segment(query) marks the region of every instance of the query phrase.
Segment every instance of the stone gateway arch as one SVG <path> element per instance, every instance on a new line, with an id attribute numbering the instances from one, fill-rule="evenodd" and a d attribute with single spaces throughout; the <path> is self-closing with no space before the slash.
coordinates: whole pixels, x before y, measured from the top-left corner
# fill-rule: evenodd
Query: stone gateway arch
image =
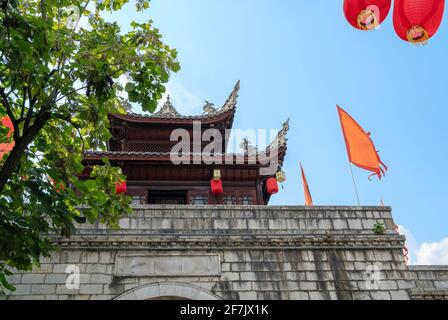
<path id="1" fill-rule="evenodd" d="M 219 297 L 197 286 L 185 283 L 167 282 L 162 283 L 153 283 L 140 286 L 127 291 L 114 298 L 114 300 L 220 300 Z"/>

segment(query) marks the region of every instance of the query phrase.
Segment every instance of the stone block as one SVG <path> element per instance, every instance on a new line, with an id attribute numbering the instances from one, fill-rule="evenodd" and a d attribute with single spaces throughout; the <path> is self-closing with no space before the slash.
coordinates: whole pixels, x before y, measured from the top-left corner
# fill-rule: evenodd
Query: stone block
<path id="1" fill-rule="evenodd" d="M 86 260 L 83 262 L 92 263 L 98 263 L 99 259 L 99 253 L 95 251 L 96 252 L 87 252 L 86 256 Z"/>
<path id="2" fill-rule="evenodd" d="M 7 276 L 7 281 L 11 284 L 19 284 L 21 283 L 22 275 L 23 274 L 12 274 L 14 275 Z"/>
<path id="3" fill-rule="evenodd" d="M 271 230 L 285 230 L 287 229 L 287 225 L 284 219 L 270 219 L 268 223 L 270 231 Z"/>
<path id="4" fill-rule="evenodd" d="M 301 281 L 300 280 L 299 285 L 300 290 L 307 291 L 316 291 L 317 289 L 317 284 L 316 282 L 308 281 Z"/>
<path id="5" fill-rule="evenodd" d="M 326 300 L 327 298 L 325 294 L 325 293 L 317 291 L 311 291 L 309 292 L 308 292 L 310 301 L 311 300 Z"/>
<path id="6" fill-rule="evenodd" d="M 353 291 L 352 294 L 354 300 L 372 300 L 371 295 L 370 297 L 369 291 Z"/>
<path id="7" fill-rule="evenodd" d="M 448 289 L 448 281 L 434 281 L 434 284 L 435 288 L 440 289 Z"/>
<path id="8" fill-rule="evenodd" d="M 402 280 L 398 280 L 397 283 L 399 289 L 410 289 L 415 287 L 415 281 L 409 280 L 410 281 Z"/>
<path id="9" fill-rule="evenodd" d="M 102 263 L 107 264 L 113 262 L 113 257 L 110 251 L 101 251 L 99 255 L 99 262 Z"/>
<path id="10" fill-rule="evenodd" d="M 45 274 L 23 274 L 22 279 L 22 283 L 25 284 L 43 284 L 44 282 Z"/>
<path id="11" fill-rule="evenodd" d="M 391 291 L 390 293 L 392 301 L 393 300 L 409 300 L 410 298 L 410 297 L 407 291 L 403 290 L 399 290 L 401 291 Z"/>
<path id="12" fill-rule="evenodd" d="M 101 274 L 90 274 L 89 277 L 89 282 L 95 284 L 100 284 L 98 283 L 104 284 L 102 283 L 106 284 L 111 283 L 112 279 L 112 277 L 111 275 Z M 81 283 L 86 283 L 82 281 L 82 279 L 81 278 Z"/>
<path id="13" fill-rule="evenodd" d="M 17 289 L 13 292 L 12 291 L 12 295 L 27 295 L 31 294 L 31 285 L 29 284 L 17 284 L 13 286 Z"/>
<path id="14" fill-rule="evenodd" d="M 348 223 L 349 229 L 358 230 L 359 230 L 363 229 L 362 223 L 360 219 L 347 219 Z"/>
<path id="15" fill-rule="evenodd" d="M 128 218 L 123 218 L 119 220 L 119 225 L 121 229 L 129 229 L 130 223 L 130 219 Z"/>
<path id="16" fill-rule="evenodd" d="M 204 275 L 202 276 L 216 275 L 220 275 L 220 263 L 218 254 L 206 254 L 202 255 L 196 254 L 184 255 L 119 255 L 116 260 L 115 275 L 118 276 L 169 276 L 195 276 Z"/>
<path id="17" fill-rule="evenodd" d="M 240 280 L 243 281 L 257 281 L 258 279 L 257 274 L 256 276 L 255 272 L 241 272 L 240 275 Z"/>
<path id="18" fill-rule="evenodd" d="M 289 292 L 290 299 L 293 300 L 309 300 L 310 298 L 308 292 L 298 291 L 292 291 L 294 292 Z"/>
<path id="19" fill-rule="evenodd" d="M 57 285 L 56 288 L 56 294 L 61 295 L 75 295 L 79 294 L 80 289 L 71 289 L 67 288 L 65 284 L 61 285 Z"/>
<path id="20" fill-rule="evenodd" d="M 250 292 L 239 292 L 240 301 L 241 300 L 256 300 L 257 298 L 257 293 L 253 291 L 248 291 Z"/>
<path id="21" fill-rule="evenodd" d="M 81 284 L 80 287 L 80 293 L 83 294 L 91 295 L 94 294 L 101 294 L 103 290 L 103 285 L 99 284 Z"/>
<path id="22" fill-rule="evenodd" d="M 383 290 L 396 290 L 398 289 L 398 285 L 397 285 L 396 281 L 390 280 L 382 280 L 378 283 L 380 284 L 380 289 Z"/>
<path id="23" fill-rule="evenodd" d="M 246 252 L 242 251 L 225 251 L 224 254 L 224 262 L 244 262 L 247 260 L 246 256 Z"/>
<path id="24" fill-rule="evenodd" d="M 252 286 L 252 282 L 246 281 L 247 282 L 237 281 L 233 281 L 232 284 L 232 289 L 235 291 L 239 291 L 237 292 L 244 291 L 250 291 L 253 289 Z"/>
<path id="25" fill-rule="evenodd" d="M 371 291 L 370 294 L 372 299 L 375 300 L 391 300 L 391 297 L 389 292 L 387 291 Z"/>
<path id="26" fill-rule="evenodd" d="M 332 225 L 330 220 L 326 219 L 320 219 L 317 221 L 317 225 L 318 229 L 324 230 L 328 230 L 332 229 Z"/>
<path id="27" fill-rule="evenodd" d="M 52 272 L 53 264 L 49 263 L 44 263 L 46 264 L 42 264 L 39 266 L 33 266 L 32 272 L 35 273 L 50 273 Z"/>
<path id="28" fill-rule="evenodd" d="M 42 284 L 33 284 L 31 288 L 31 294 L 42 295 L 55 294 L 56 292 L 56 285 Z"/>
<path id="29" fill-rule="evenodd" d="M 377 221 L 378 220 L 368 219 L 364 219 L 366 220 L 362 220 L 363 228 L 364 229 L 368 230 L 372 230 L 374 226 L 377 222 Z M 382 222 L 380 221 L 378 221 L 378 222 Z"/>
<path id="30" fill-rule="evenodd" d="M 331 222 L 333 223 L 333 228 L 336 230 L 341 230 L 348 229 L 348 227 L 347 220 L 343 219 L 335 219 Z"/>
<path id="31" fill-rule="evenodd" d="M 107 265 L 103 264 L 95 263 L 97 264 L 87 264 L 86 267 L 86 273 L 106 273 L 106 269 Z"/>
<path id="32" fill-rule="evenodd" d="M 240 274 L 236 272 L 227 272 L 224 277 L 226 279 L 230 281 L 239 281 L 240 279 Z"/>
<path id="33" fill-rule="evenodd" d="M 48 274 L 46 275 L 45 276 L 45 283 L 48 284 L 65 284 L 68 276 L 68 274 Z"/>

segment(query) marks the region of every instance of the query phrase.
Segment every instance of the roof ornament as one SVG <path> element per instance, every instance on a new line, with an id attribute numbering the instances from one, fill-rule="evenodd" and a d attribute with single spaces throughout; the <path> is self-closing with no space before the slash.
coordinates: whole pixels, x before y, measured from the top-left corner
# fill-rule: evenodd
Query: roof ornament
<path id="1" fill-rule="evenodd" d="M 216 109 L 214 104 L 209 102 L 206 99 L 205 101 L 205 105 L 203 107 L 203 114 L 201 115 L 211 115 L 217 112 L 217 109 Z"/>
<path id="2" fill-rule="evenodd" d="M 289 119 L 290 121 L 289 117 L 282 125 L 282 128 L 278 133 L 276 137 L 271 143 L 269 146 L 269 149 L 274 149 L 286 145 L 288 138 L 287 140 L 286 136 L 289 130 Z"/>
<path id="3" fill-rule="evenodd" d="M 177 111 L 172 104 L 170 100 L 170 96 L 168 94 L 167 99 L 163 105 L 157 113 L 153 114 L 153 117 L 164 118 L 176 118 L 181 117 L 181 114 L 177 112 Z"/>
<path id="4" fill-rule="evenodd" d="M 241 143 L 240 142 L 240 147 L 243 152 L 244 156 L 245 155 L 253 156 L 256 155 L 258 151 L 256 146 L 253 146 L 251 142 L 246 138 L 248 137 L 244 137 Z"/>
<path id="5" fill-rule="evenodd" d="M 225 112 L 234 109 L 237 103 L 238 94 L 240 87 L 240 81 L 238 80 L 228 99 L 226 101 L 220 111 L 221 112 Z"/>

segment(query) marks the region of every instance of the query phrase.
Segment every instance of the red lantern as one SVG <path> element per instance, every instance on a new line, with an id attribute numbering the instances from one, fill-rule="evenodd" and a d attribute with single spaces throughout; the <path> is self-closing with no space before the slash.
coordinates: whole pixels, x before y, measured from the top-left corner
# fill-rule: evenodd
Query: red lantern
<path id="1" fill-rule="evenodd" d="M 386 18 L 390 10 L 391 4 L 391 0 L 344 0 L 344 13 L 346 18 L 351 25 L 355 28 L 362 30 L 372 30 L 378 27 Z"/>
<path id="2" fill-rule="evenodd" d="M 221 179 L 217 180 L 211 179 L 210 181 L 210 185 L 212 193 L 216 195 L 222 194 L 223 192 L 222 180 Z"/>
<path id="3" fill-rule="evenodd" d="M 58 183 L 54 181 L 50 176 L 49 178 L 51 182 L 51 183 L 55 189 L 58 193 L 64 190 L 65 188 L 64 184 L 61 182 Z"/>
<path id="4" fill-rule="evenodd" d="M 127 187 L 125 180 L 124 182 L 120 182 L 116 184 L 116 193 L 126 193 Z"/>
<path id="5" fill-rule="evenodd" d="M 266 187 L 269 194 L 276 194 L 279 190 L 278 183 L 276 179 L 272 177 L 270 178 L 268 178 L 266 182 Z"/>
<path id="6" fill-rule="evenodd" d="M 3 155 L 8 152 L 12 150 L 15 144 L 15 142 L 11 142 L 9 143 L 0 143 L 0 159 L 2 159 Z M 13 134 L 14 130 L 14 127 L 9 117 L 5 117 L 1 119 L 1 124 L 6 127 L 9 128 L 9 132 L 7 133 L 7 137 L 9 137 Z"/>
<path id="7" fill-rule="evenodd" d="M 444 10 L 444 0 L 395 0 L 393 21 L 395 30 L 398 36 L 404 40 L 416 44 L 424 44 L 436 33 L 442 21 Z"/>

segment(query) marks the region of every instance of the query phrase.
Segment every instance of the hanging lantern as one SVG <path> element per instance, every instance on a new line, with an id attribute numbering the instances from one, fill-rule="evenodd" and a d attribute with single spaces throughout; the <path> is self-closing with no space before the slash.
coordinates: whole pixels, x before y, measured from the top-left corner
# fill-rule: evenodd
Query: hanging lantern
<path id="1" fill-rule="evenodd" d="M 222 180 L 220 179 L 216 180 L 212 179 L 211 178 L 210 183 L 211 190 L 214 195 L 218 195 L 223 193 L 223 189 Z"/>
<path id="2" fill-rule="evenodd" d="M 51 183 L 55 189 L 58 193 L 65 189 L 65 187 L 63 183 L 62 182 L 58 182 L 54 181 L 50 176 L 49 179 Z"/>
<path id="3" fill-rule="evenodd" d="M 7 143 L 0 143 L 0 160 L 1 160 L 4 154 L 12 150 L 15 144 L 14 140 L 13 142 Z M 14 130 L 14 127 L 9 117 L 5 117 L 1 119 L 1 125 L 5 126 L 5 127 L 9 128 L 9 132 L 7 133 L 7 137 L 9 137 L 13 134 Z"/>
<path id="4" fill-rule="evenodd" d="M 284 172 L 281 170 L 279 170 L 276 174 L 276 180 L 280 183 L 284 183 L 282 182 L 286 181 L 286 177 Z"/>
<path id="5" fill-rule="evenodd" d="M 124 182 L 120 182 L 116 183 L 116 193 L 126 193 L 127 189 L 126 181 L 122 181 Z"/>
<path id="6" fill-rule="evenodd" d="M 276 194 L 279 190 L 278 184 L 276 178 L 271 177 L 267 179 L 266 184 L 267 192 L 270 194 Z"/>
<path id="7" fill-rule="evenodd" d="M 221 179 L 221 170 L 217 169 L 214 169 L 213 172 L 213 178 L 216 182 L 217 181 Z"/>
<path id="8" fill-rule="evenodd" d="M 425 44 L 437 31 L 442 21 L 444 10 L 444 0 L 395 0 L 393 21 L 395 30 L 399 37 L 404 40 L 414 44 Z"/>
<path id="9" fill-rule="evenodd" d="M 346 18 L 351 25 L 356 28 L 360 30 L 372 30 L 378 27 L 386 18 L 390 10 L 392 0 L 344 0 L 344 13 Z"/>

